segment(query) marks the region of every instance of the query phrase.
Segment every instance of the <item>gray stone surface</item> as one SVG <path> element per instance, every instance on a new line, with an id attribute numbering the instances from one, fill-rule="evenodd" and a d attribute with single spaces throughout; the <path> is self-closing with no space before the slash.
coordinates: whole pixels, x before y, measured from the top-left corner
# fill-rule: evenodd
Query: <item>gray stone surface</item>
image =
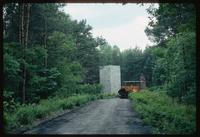
<path id="1" fill-rule="evenodd" d="M 103 92 L 106 92 L 117 93 L 118 91 L 121 87 L 121 77 L 120 66 L 113 65 L 109 65 L 107 66 L 101 66 L 100 69 L 100 83 L 103 87 Z"/>

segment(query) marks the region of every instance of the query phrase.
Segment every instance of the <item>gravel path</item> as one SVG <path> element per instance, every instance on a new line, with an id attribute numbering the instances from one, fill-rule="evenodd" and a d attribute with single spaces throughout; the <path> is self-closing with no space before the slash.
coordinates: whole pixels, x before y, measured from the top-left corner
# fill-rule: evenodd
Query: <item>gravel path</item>
<path id="1" fill-rule="evenodd" d="M 92 102 L 88 104 L 87 105 L 71 111 L 50 121 L 44 123 L 28 131 L 24 133 L 26 134 L 151 134 L 151 128 L 143 124 L 142 120 L 139 119 L 136 114 L 132 109 L 130 100 L 126 99 L 114 98 L 110 99 L 103 99 Z"/>

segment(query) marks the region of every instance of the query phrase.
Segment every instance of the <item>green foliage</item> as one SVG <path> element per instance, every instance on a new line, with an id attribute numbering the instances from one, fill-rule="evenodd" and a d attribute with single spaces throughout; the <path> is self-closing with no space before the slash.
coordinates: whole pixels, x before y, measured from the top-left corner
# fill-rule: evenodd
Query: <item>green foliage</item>
<path id="1" fill-rule="evenodd" d="M 149 38 L 155 42 L 155 46 L 150 48 L 150 53 L 152 53 L 155 59 L 151 60 L 152 65 L 148 65 L 151 75 L 152 80 L 151 81 L 153 86 L 162 86 L 166 87 L 167 94 L 174 98 L 178 98 L 179 102 L 184 102 L 190 104 L 195 104 L 196 100 L 195 95 L 196 97 L 196 53 L 195 49 L 196 41 L 196 36 L 195 31 L 196 25 L 195 20 L 196 22 L 196 17 L 195 8 L 193 4 L 178 4 L 160 3 L 158 8 L 155 8 L 152 4 L 147 10 L 150 16 L 150 21 L 148 26 L 146 29 L 146 33 L 149 37 Z"/>
<path id="2" fill-rule="evenodd" d="M 20 48 L 17 48 L 20 46 L 16 43 L 6 43 L 2 44 L 4 45 L 3 49 L 4 49 L 3 59 L 4 65 L 3 71 L 4 75 L 4 89 L 6 93 L 12 91 L 14 98 L 17 95 L 18 91 L 18 86 L 21 81 L 21 76 L 19 75 L 21 72 L 20 67 L 20 63 L 21 61 L 19 57 L 20 55 Z M 7 99 L 4 100 L 8 101 Z"/>
<path id="3" fill-rule="evenodd" d="M 140 75 L 143 71 L 144 67 L 143 69 L 144 63 L 144 57 L 141 49 L 140 49 L 136 47 L 135 49 L 130 49 L 126 50 L 121 53 L 122 59 L 121 65 L 122 77 L 122 81 L 137 80 L 139 80 L 140 76 Z"/>
<path id="4" fill-rule="evenodd" d="M 153 66 L 152 71 L 152 79 L 153 85 L 161 85 L 165 84 L 166 79 L 167 77 L 167 73 L 168 65 L 165 57 L 166 51 L 164 48 L 155 48 L 154 50 L 153 48 L 154 57 L 155 55 L 156 59 Z"/>
<path id="5" fill-rule="evenodd" d="M 48 38 L 48 66 L 53 67 L 59 67 L 59 65 L 63 65 L 64 62 L 67 62 L 72 61 L 74 52 L 75 52 L 74 42 L 72 38 L 71 37 L 67 37 L 67 35 L 61 32 L 54 31 Z"/>
<path id="6" fill-rule="evenodd" d="M 107 99 L 115 97 L 119 96 L 118 95 L 114 93 L 99 93 L 101 94 L 97 94 L 97 99 Z"/>
<path id="7" fill-rule="evenodd" d="M 91 26 L 87 25 L 85 20 L 79 22 L 71 19 L 69 15 L 60 10 L 64 6 L 61 4 L 31 4 L 31 8 L 28 33 L 28 45 L 26 49 L 20 45 L 20 41 L 17 36 L 23 32 L 19 32 L 20 16 L 19 4 L 5 4 L 4 9 L 4 62 L 5 90 L 14 92 L 14 97 L 18 102 L 22 102 L 22 84 L 24 79 L 26 82 L 26 102 L 29 103 L 38 102 L 42 99 L 44 99 L 54 95 L 59 92 L 68 92 L 68 96 L 78 92 L 79 83 L 90 83 L 94 84 L 98 82 L 98 75 L 99 71 L 98 62 L 98 52 L 96 48 L 97 46 L 96 40 L 91 36 Z M 23 77 L 23 64 L 26 63 L 26 78 Z M 23 58 L 23 51 L 25 56 Z"/>
<path id="8" fill-rule="evenodd" d="M 194 4 L 188 4 L 184 3 L 180 4 L 180 3 L 175 4 L 165 3 L 160 3 L 158 8 L 157 9 L 153 6 L 150 6 L 147 10 L 150 16 L 149 18 L 150 18 L 149 26 L 147 27 L 145 31 L 146 33 L 152 41 L 157 43 L 161 45 L 170 37 L 172 37 L 176 35 L 178 31 L 182 31 L 195 30 L 196 26 L 195 25 L 196 20 L 195 19 L 196 17 L 195 12 L 195 8 Z"/>
<path id="9" fill-rule="evenodd" d="M 97 84 L 92 85 L 90 84 L 83 84 L 85 85 L 81 85 L 80 84 L 79 89 L 76 89 L 82 93 L 87 94 L 97 94 L 101 93 L 102 87 L 101 85 Z"/>
<path id="10" fill-rule="evenodd" d="M 168 85 L 167 83 L 168 90 L 168 94 L 173 96 L 174 97 L 178 97 L 183 101 L 190 103 L 195 103 L 196 85 L 196 65 L 195 54 L 196 56 L 195 47 L 196 43 L 195 42 L 196 37 L 194 33 L 192 32 L 186 32 L 188 33 L 183 33 L 172 39 L 168 42 L 168 47 L 169 47 L 167 51 L 168 53 L 166 57 L 167 57 L 167 61 L 171 63 L 169 65 L 170 69 L 168 71 Z M 170 52 L 175 50 L 178 52 Z M 190 97 L 194 97 L 193 99 Z"/>
<path id="11" fill-rule="evenodd" d="M 100 37 L 96 39 L 97 42 L 99 46 L 99 58 L 100 66 L 109 65 L 111 65 L 113 63 L 113 59 L 114 61 L 112 54 L 113 56 L 113 51 L 112 46 L 108 44 L 106 40 Z"/>
<path id="12" fill-rule="evenodd" d="M 29 93 L 28 91 L 27 97 L 36 97 L 38 98 L 33 98 L 32 101 L 37 100 L 38 102 L 40 98 L 42 99 L 46 98 L 54 93 L 58 87 L 58 82 L 57 84 L 58 78 L 61 74 L 57 69 L 58 68 L 50 68 L 52 69 L 48 69 L 38 70 L 36 74 L 32 76 L 29 82 L 30 88 L 29 90 L 28 88 Z M 42 85 L 44 86 L 41 86 Z"/>
<path id="13" fill-rule="evenodd" d="M 156 58 L 153 52 L 154 51 L 154 47 L 148 47 L 144 50 L 143 55 L 144 53 L 144 60 L 143 71 L 145 72 L 143 72 L 146 78 L 146 83 L 149 88 L 151 86 L 154 85 L 153 80 L 153 66 L 154 68 Z"/>
<path id="14" fill-rule="evenodd" d="M 12 115 L 11 117 L 11 114 L 4 111 L 3 113 L 4 127 L 5 131 L 8 131 L 17 127 L 19 127 L 19 124 L 16 119 L 16 115 Z"/>
<path id="15" fill-rule="evenodd" d="M 151 86 L 153 87 L 149 87 L 148 90 L 154 92 L 166 92 L 166 87 L 164 86 Z"/>
<path id="16" fill-rule="evenodd" d="M 22 124 L 27 125 L 28 123 L 32 123 L 33 122 L 35 113 L 34 112 L 35 109 L 33 105 L 27 105 L 25 106 L 20 108 L 16 113 L 17 122 L 19 122 L 20 126 Z"/>
<path id="17" fill-rule="evenodd" d="M 4 98 L 3 103 L 3 110 L 6 112 L 12 112 L 16 110 L 19 106 L 19 103 L 15 101 L 17 100 L 14 99 L 14 92 L 10 91 L 4 90 L 3 95 L 3 100 Z"/>
<path id="18" fill-rule="evenodd" d="M 195 106 L 191 105 L 186 105 L 177 103 L 177 102 L 168 96 L 167 96 L 165 92 L 151 92 L 148 90 L 143 90 L 143 91 L 136 93 L 129 94 L 129 98 L 133 101 L 133 105 L 134 109 L 138 112 L 145 123 L 150 125 L 153 126 L 155 133 L 168 134 L 192 134 L 196 132 L 196 110 Z"/>

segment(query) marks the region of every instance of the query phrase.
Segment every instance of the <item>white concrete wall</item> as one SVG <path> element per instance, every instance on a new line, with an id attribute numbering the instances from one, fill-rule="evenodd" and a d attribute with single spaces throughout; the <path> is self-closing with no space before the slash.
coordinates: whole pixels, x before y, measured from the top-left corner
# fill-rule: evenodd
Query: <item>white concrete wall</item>
<path id="1" fill-rule="evenodd" d="M 100 69 L 100 83 L 103 87 L 103 92 L 117 93 L 118 91 L 121 87 L 121 77 L 120 66 L 113 65 L 110 65 L 106 66 L 101 66 Z"/>
<path id="2" fill-rule="evenodd" d="M 100 83 L 103 87 L 103 92 L 110 92 L 111 91 L 110 80 L 110 68 L 108 67 L 102 67 L 104 66 L 100 67 Z"/>
<path id="3" fill-rule="evenodd" d="M 112 80 L 111 85 L 111 92 L 119 93 L 118 92 L 118 91 L 121 87 L 121 79 L 120 66 L 111 66 L 111 82 Z"/>

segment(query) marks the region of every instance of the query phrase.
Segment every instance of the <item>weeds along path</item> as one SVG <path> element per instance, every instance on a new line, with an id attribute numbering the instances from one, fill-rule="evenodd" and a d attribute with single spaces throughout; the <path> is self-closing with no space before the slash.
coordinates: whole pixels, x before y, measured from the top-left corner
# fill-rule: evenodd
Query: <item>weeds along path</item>
<path id="1" fill-rule="evenodd" d="M 92 102 L 87 105 L 82 107 L 77 110 L 72 111 L 40 125 L 31 130 L 30 130 L 24 133 L 26 134 L 150 134 L 151 132 L 151 128 L 147 126 L 145 126 L 141 120 L 137 117 L 136 113 L 132 109 L 130 100 L 126 99 L 113 98 L 111 99 L 103 99 Z"/>

